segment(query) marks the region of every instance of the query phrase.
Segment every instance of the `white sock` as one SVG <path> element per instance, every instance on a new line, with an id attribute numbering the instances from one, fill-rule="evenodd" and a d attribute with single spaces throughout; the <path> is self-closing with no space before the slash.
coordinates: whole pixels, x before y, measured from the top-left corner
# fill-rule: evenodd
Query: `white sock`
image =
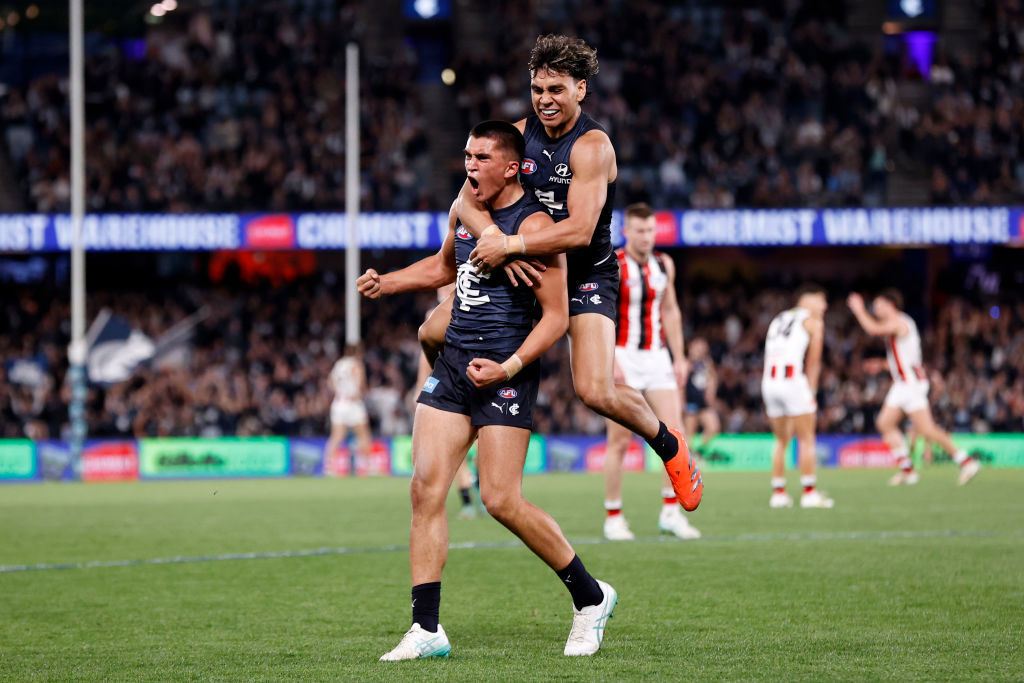
<path id="1" fill-rule="evenodd" d="M 896 459 L 898 468 L 906 470 L 913 469 L 913 463 L 909 455 L 909 450 L 905 447 L 901 447 L 899 448 L 890 448 L 892 455 Z"/>
<path id="2" fill-rule="evenodd" d="M 771 486 L 773 489 L 785 489 L 786 485 L 786 477 L 773 477 L 771 480 Z"/>
<path id="3" fill-rule="evenodd" d="M 802 475 L 800 480 L 801 482 L 801 486 L 806 489 L 807 487 L 814 488 L 816 485 L 816 475 Z"/>
<path id="4" fill-rule="evenodd" d="M 966 451 L 962 449 L 958 449 L 953 455 L 953 459 L 955 463 L 959 465 L 964 463 L 968 459 L 968 455 Z"/>
<path id="5" fill-rule="evenodd" d="M 622 510 L 622 500 L 620 499 L 618 500 L 606 500 L 604 504 L 606 511 L 617 510 Z"/>

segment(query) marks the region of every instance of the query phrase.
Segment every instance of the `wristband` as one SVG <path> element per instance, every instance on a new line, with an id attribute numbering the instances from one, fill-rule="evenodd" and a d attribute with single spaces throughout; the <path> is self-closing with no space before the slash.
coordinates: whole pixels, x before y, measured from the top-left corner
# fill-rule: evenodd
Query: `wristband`
<path id="1" fill-rule="evenodd" d="M 517 354 L 513 353 L 507 360 L 501 363 L 501 367 L 505 370 L 507 379 L 511 379 L 515 375 L 523 369 L 523 363 Z"/>
<path id="2" fill-rule="evenodd" d="M 518 234 L 514 236 L 519 238 L 519 249 L 512 252 L 512 253 L 517 254 L 525 253 L 525 240 L 523 236 Z M 507 237 L 506 240 L 506 253 L 510 252 L 507 246 Z"/>

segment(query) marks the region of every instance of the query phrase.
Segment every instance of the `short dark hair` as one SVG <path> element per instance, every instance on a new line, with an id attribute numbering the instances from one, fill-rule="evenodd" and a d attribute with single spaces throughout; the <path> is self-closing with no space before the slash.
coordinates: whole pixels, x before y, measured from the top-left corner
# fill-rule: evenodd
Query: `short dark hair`
<path id="1" fill-rule="evenodd" d="M 876 298 L 885 298 L 897 308 L 902 310 L 904 306 L 904 301 L 902 293 L 897 289 L 893 287 L 889 287 L 884 289 L 878 293 Z"/>
<path id="2" fill-rule="evenodd" d="M 795 295 L 795 301 L 799 301 L 802 296 L 809 295 L 826 295 L 826 291 L 824 287 L 816 283 L 811 282 L 807 282 L 800 285 L 797 289 Z"/>
<path id="3" fill-rule="evenodd" d="M 597 51 L 581 39 L 558 34 L 539 35 L 531 52 L 528 66 L 532 77 L 542 68 L 555 72 L 569 74 L 574 80 L 585 80 L 597 74 L 599 70 Z"/>
<path id="4" fill-rule="evenodd" d="M 625 209 L 624 215 L 625 219 L 632 217 L 643 219 L 649 218 L 654 215 L 654 211 L 650 205 L 644 202 L 639 202 L 628 205 Z"/>
<path id="5" fill-rule="evenodd" d="M 477 138 L 486 138 L 494 140 L 498 146 L 513 154 L 516 161 L 522 162 L 525 155 L 525 140 L 523 134 L 512 124 L 506 121 L 494 120 L 489 120 L 476 124 L 470 132 L 470 137 Z"/>

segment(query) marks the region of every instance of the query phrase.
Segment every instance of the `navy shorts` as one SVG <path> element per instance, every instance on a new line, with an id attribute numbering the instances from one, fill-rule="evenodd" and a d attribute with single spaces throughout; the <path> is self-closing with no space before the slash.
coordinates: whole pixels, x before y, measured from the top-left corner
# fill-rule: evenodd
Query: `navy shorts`
<path id="1" fill-rule="evenodd" d="M 568 281 L 569 313 L 570 317 L 585 313 L 598 313 L 607 317 L 616 322 L 618 317 L 617 302 L 619 291 L 619 265 L 613 251 L 603 262 L 596 266 L 569 255 L 568 268 Z M 591 258 L 590 256 L 580 253 L 580 257 Z"/>
<path id="2" fill-rule="evenodd" d="M 524 368 L 509 380 L 484 389 L 478 389 L 466 375 L 466 370 L 472 358 L 487 358 L 500 363 L 507 359 L 510 354 L 465 349 L 446 344 L 436 362 L 433 372 L 422 388 L 417 402 L 445 411 L 469 416 L 472 425 L 478 427 L 493 425 L 517 427 L 533 431 L 533 412 L 539 389 L 539 364 L 535 362 Z"/>

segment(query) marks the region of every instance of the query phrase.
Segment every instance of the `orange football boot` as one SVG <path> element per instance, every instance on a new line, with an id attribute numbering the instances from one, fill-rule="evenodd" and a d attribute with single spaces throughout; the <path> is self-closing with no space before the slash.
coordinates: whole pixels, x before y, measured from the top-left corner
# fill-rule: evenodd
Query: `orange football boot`
<path id="1" fill-rule="evenodd" d="M 687 511 L 693 511 L 698 507 L 702 499 L 703 491 L 703 483 L 701 473 L 696 464 L 685 440 L 680 432 L 674 429 L 669 429 L 670 433 L 678 439 L 678 452 L 672 459 L 664 463 L 667 472 L 673 488 L 682 507 Z"/>

